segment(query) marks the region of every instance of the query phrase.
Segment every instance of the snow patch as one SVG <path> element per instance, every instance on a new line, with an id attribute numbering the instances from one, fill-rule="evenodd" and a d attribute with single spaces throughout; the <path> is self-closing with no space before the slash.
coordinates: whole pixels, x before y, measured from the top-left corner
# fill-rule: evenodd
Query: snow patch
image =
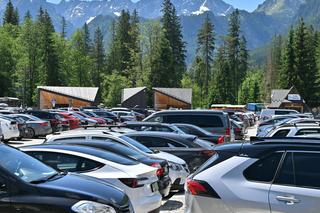
<path id="1" fill-rule="evenodd" d="M 95 16 L 91 17 L 86 21 L 86 24 L 88 24 L 97 17 Z"/>
<path id="2" fill-rule="evenodd" d="M 195 11 L 191 13 L 194 15 L 199 15 L 204 13 L 208 11 L 210 11 L 210 9 L 206 6 L 205 6 L 207 2 L 207 0 L 205 0 L 201 6 L 200 7 L 198 11 Z"/>
<path id="3" fill-rule="evenodd" d="M 115 15 L 119 17 L 121 14 L 120 12 L 114 12 L 114 16 Z"/>
<path id="4" fill-rule="evenodd" d="M 232 10 L 232 6 L 230 6 L 227 10 L 222 13 L 219 13 L 218 16 L 225 16 L 230 12 L 228 11 Z"/>

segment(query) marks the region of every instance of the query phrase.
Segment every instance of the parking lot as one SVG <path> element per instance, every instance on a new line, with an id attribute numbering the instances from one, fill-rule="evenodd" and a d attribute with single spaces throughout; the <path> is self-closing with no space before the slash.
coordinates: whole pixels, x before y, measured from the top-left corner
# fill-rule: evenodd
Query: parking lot
<path id="1" fill-rule="evenodd" d="M 171 193 L 167 198 L 162 201 L 162 206 L 160 212 L 167 213 L 183 213 L 184 211 L 184 193 L 179 192 L 177 193 Z M 15 147 L 19 147 L 27 145 L 34 145 L 41 144 L 43 143 L 45 139 L 43 138 L 40 138 L 36 139 L 24 139 L 20 141 L 11 141 L 7 144 L 11 145 Z M 250 128 L 249 127 L 246 137 L 248 139 L 252 136 L 256 135 L 256 126 L 254 126 Z"/>

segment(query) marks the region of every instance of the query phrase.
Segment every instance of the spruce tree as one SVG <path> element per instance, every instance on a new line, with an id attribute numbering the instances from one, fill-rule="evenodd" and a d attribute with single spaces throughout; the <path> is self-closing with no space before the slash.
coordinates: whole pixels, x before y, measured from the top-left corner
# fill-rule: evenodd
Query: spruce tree
<path id="1" fill-rule="evenodd" d="M 85 23 L 82 30 L 83 30 L 83 34 L 84 46 L 84 50 L 83 48 L 84 54 L 89 55 L 91 50 L 92 42 L 90 37 L 90 33 L 87 23 Z"/>
<path id="2" fill-rule="evenodd" d="M 12 0 L 9 0 L 9 1 L 6 6 L 4 13 L 3 20 L 3 25 L 8 24 L 14 25 L 18 25 L 19 23 L 19 16 L 17 8 L 15 10 L 13 5 L 11 1 Z"/>
<path id="3" fill-rule="evenodd" d="M 92 51 L 93 64 L 94 64 L 92 73 L 92 77 L 94 86 L 99 87 L 100 87 L 102 82 L 101 79 L 102 75 L 104 71 L 105 59 L 105 52 L 103 44 L 103 35 L 101 30 L 99 27 L 95 30 L 94 35 L 94 41 Z"/>
<path id="4" fill-rule="evenodd" d="M 66 22 L 64 15 L 61 20 L 61 33 L 60 34 L 62 38 L 65 38 L 66 36 L 66 25 L 67 27 Z"/>
<path id="5" fill-rule="evenodd" d="M 201 88 L 204 92 L 205 97 L 209 96 L 208 95 L 209 89 L 209 84 L 211 77 L 211 73 L 212 65 L 214 50 L 215 41 L 213 29 L 213 25 L 210 20 L 208 15 L 207 15 L 201 28 L 198 33 L 198 43 L 197 54 L 199 58 L 203 61 L 205 66 L 203 71 L 199 70 L 200 72 L 204 72 L 204 75 L 199 75 L 203 77 L 199 79 L 198 83 Z"/>
<path id="6" fill-rule="evenodd" d="M 291 27 L 289 32 L 288 37 L 285 48 L 283 58 L 282 57 L 283 62 L 281 70 L 281 72 L 279 80 L 279 87 L 285 89 L 291 88 L 293 86 L 298 86 L 298 75 L 296 71 L 297 71 L 295 67 L 295 60 L 294 39 L 294 31 L 293 27 Z"/>
<path id="7" fill-rule="evenodd" d="M 246 75 L 248 70 L 249 65 L 248 64 L 249 57 L 249 53 L 247 49 L 247 42 L 245 37 L 243 36 L 241 36 L 239 44 L 239 69 L 238 67 L 239 73 L 237 81 L 237 85 L 241 85 L 241 84 L 245 78 Z"/>
<path id="8" fill-rule="evenodd" d="M 163 15 L 161 19 L 166 38 L 169 42 L 170 46 L 172 50 L 172 61 L 175 61 L 170 68 L 170 74 L 171 78 L 170 80 L 179 86 L 181 80 L 186 69 L 185 60 L 185 44 L 183 40 L 182 29 L 179 17 L 177 15 L 176 9 L 170 0 L 163 0 L 162 11 Z"/>

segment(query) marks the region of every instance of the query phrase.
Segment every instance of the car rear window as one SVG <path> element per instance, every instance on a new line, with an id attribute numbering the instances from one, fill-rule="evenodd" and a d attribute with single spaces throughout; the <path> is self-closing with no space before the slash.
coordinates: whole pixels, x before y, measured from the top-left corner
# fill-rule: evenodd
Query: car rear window
<path id="1" fill-rule="evenodd" d="M 286 129 L 288 130 L 280 130 L 275 133 L 272 137 L 280 137 L 278 138 L 282 137 L 286 137 L 290 131 L 291 130 Z"/>
<path id="2" fill-rule="evenodd" d="M 154 152 L 147 147 L 143 145 L 137 141 L 129 137 L 125 136 L 122 136 L 118 137 L 125 141 L 132 145 L 133 146 L 137 148 L 143 152 L 150 154 L 154 154 L 152 153 Z"/>
<path id="3" fill-rule="evenodd" d="M 305 135 L 316 134 L 320 133 L 320 129 L 313 129 L 309 128 L 311 129 L 302 129 L 297 132 L 296 135 Z"/>
<path id="4" fill-rule="evenodd" d="M 192 124 L 201 127 L 222 127 L 224 126 L 221 118 L 217 115 L 203 114 L 194 115 L 190 115 L 184 114 L 186 115 L 170 115 L 164 116 L 164 122 L 169 123 L 181 123 Z"/>

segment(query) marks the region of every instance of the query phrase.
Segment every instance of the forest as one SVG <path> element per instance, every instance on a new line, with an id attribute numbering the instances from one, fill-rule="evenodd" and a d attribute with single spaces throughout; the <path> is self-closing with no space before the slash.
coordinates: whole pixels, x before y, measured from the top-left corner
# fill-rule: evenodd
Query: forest
<path id="1" fill-rule="evenodd" d="M 141 21 L 137 12 L 130 13 L 124 9 L 118 18 L 112 23 L 110 39 L 106 40 L 100 28 L 96 27 L 92 36 L 86 23 L 69 37 L 66 36 L 66 21 L 62 17 L 60 29 L 54 29 L 50 15 L 40 7 L 37 17 L 31 17 L 30 13 L 20 14 L 10 0 L 7 5 L 0 30 L 0 96 L 10 96 L 19 97 L 22 101 L 24 106 L 34 106 L 37 102 L 37 86 L 43 85 L 50 86 L 64 86 L 99 87 L 103 105 L 110 107 L 115 106 L 121 102 L 121 90 L 128 87 L 147 86 L 150 92 L 152 87 L 184 87 L 193 89 L 193 107 L 207 108 L 214 103 L 244 104 L 250 102 L 269 102 L 272 89 L 285 89 L 295 86 L 310 106 L 317 106 L 319 79 L 319 32 L 312 27 L 307 25 L 302 18 L 298 25 L 292 27 L 288 35 L 276 35 L 271 43 L 266 45 L 265 49 L 268 53 L 265 64 L 261 65 L 254 64 L 250 57 L 250 52 L 247 48 L 247 42 L 242 33 L 239 11 L 235 10 L 229 17 L 229 26 L 227 34 L 221 37 L 215 36 L 215 27 L 208 17 L 204 18 L 202 26 L 198 31 L 197 42 L 197 49 L 192 64 L 186 64 L 186 51 L 179 17 L 174 6 L 170 0 L 163 0 L 162 9 L 162 17 L 158 20 L 145 20 Z"/>

